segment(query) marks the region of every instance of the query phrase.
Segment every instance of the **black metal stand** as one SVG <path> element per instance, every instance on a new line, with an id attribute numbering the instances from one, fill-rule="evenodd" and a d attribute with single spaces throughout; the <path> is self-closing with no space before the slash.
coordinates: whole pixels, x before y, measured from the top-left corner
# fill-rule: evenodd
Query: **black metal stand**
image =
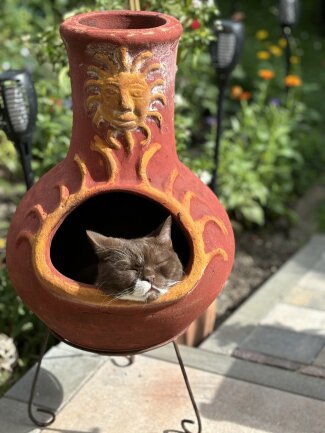
<path id="1" fill-rule="evenodd" d="M 47 346 L 50 333 L 49 329 L 47 328 L 42 345 L 39 358 L 36 369 L 34 377 L 32 384 L 30 395 L 28 403 L 28 413 L 30 418 L 37 426 L 44 427 L 49 425 L 54 422 L 55 418 L 55 413 L 51 409 L 43 407 L 37 407 L 35 411 L 49 415 L 50 419 L 46 421 L 41 421 L 36 418 L 33 414 L 32 409 L 33 401 L 36 388 L 37 381 L 43 357 L 45 353 Z"/>
<path id="2" fill-rule="evenodd" d="M 225 92 L 228 81 L 228 76 L 222 73 L 218 80 L 218 89 L 219 89 L 217 101 L 217 124 L 216 137 L 213 160 L 214 162 L 211 181 L 209 185 L 213 192 L 217 195 L 218 185 L 218 171 L 220 152 L 220 142 L 222 134 L 222 126 L 224 111 Z"/>
<path id="3" fill-rule="evenodd" d="M 291 59 L 292 51 L 291 44 L 292 44 L 291 40 L 292 30 L 290 26 L 283 26 L 282 29 L 282 33 L 283 37 L 286 41 L 285 54 L 285 72 L 287 77 L 290 74 L 291 70 Z M 286 85 L 286 89 L 287 93 L 289 91 L 289 87 L 287 86 Z"/>
<path id="4" fill-rule="evenodd" d="M 45 427 L 53 423 L 56 417 L 55 413 L 49 408 L 41 406 L 36 407 L 36 411 L 50 416 L 49 420 L 45 421 L 41 421 L 35 417 L 32 410 L 34 397 L 38 378 L 42 362 L 48 343 L 49 336 L 51 332 L 58 340 L 64 341 L 67 345 L 68 344 L 79 349 L 95 353 L 97 352 L 71 344 L 67 341 L 61 338 L 47 328 L 44 338 L 41 349 L 36 369 L 32 384 L 28 405 L 28 414 L 33 423 L 40 427 Z M 172 341 L 178 361 L 193 408 L 196 416 L 198 429 L 196 433 L 202 433 L 202 425 L 199 411 L 196 403 L 194 397 L 185 368 L 177 343 Z M 135 354 L 130 355 L 120 354 L 114 354 L 114 356 L 122 356 L 126 358 L 129 363 L 122 365 L 116 362 L 116 360 L 112 359 L 113 364 L 120 367 L 128 367 L 134 363 Z M 182 419 L 181 424 L 184 433 L 193 433 L 187 428 L 185 424 L 195 424 L 194 421 L 187 419 Z M 98 354 L 112 356 L 111 353 L 102 352 Z"/>
<path id="5" fill-rule="evenodd" d="M 19 155 L 23 171 L 26 188 L 28 190 L 33 186 L 34 182 L 34 177 L 31 165 L 31 161 L 32 157 L 31 152 L 31 139 L 30 137 L 30 141 L 21 141 L 15 144 L 17 151 Z"/>

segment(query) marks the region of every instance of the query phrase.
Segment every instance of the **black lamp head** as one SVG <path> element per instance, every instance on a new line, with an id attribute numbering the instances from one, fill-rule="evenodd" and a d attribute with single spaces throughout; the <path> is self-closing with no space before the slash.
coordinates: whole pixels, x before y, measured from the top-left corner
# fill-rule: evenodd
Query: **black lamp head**
<path id="1" fill-rule="evenodd" d="M 16 145 L 20 142 L 30 139 L 35 128 L 37 112 L 37 98 L 34 86 L 29 73 L 25 71 L 9 70 L 0 74 L 0 128 L 4 130 L 10 139 Z"/>
<path id="2" fill-rule="evenodd" d="M 296 24 L 298 20 L 299 14 L 299 0 L 280 0 L 279 3 L 279 17 L 280 23 L 282 26 L 286 26 L 290 27 Z"/>
<path id="3" fill-rule="evenodd" d="M 238 63 L 243 48 L 244 38 L 244 26 L 239 22 L 227 20 L 222 20 L 218 22 L 218 27 L 215 32 L 217 39 L 211 46 L 211 51 L 212 61 L 217 71 L 229 75 Z"/>

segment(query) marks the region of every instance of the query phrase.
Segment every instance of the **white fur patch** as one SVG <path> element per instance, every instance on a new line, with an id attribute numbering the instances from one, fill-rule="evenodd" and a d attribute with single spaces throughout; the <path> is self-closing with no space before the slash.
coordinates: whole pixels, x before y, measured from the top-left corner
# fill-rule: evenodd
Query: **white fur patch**
<path id="1" fill-rule="evenodd" d="M 147 281 L 137 279 L 133 292 L 130 294 L 123 295 L 120 299 L 135 301 L 141 302 L 145 302 L 147 293 L 151 289 L 151 285 L 152 284 Z"/>
<path id="2" fill-rule="evenodd" d="M 155 289 L 162 295 L 166 294 L 169 288 L 173 285 L 177 283 L 177 281 L 171 281 L 167 282 L 166 286 L 162 288 L 159 288 L 155 286 L 152 286 L 148 281 L 142 280 L 137 279 L 136 282 L 133 292 L 129 294 L 122 295 L 119 299 L 130 300 L 130 301 L 141 302 L 145 302 L 147 298 L 147 295 L 151 288 L 152 287 Z"/>

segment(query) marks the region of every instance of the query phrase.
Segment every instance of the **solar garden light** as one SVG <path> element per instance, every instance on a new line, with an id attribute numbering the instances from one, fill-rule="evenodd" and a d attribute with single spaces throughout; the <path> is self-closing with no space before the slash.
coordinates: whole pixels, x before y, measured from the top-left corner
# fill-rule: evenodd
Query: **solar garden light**
<path id="1" fill-rule="evenodd" d="M 285 38 L 286 42 L 285 58 L 286 60 L 286 75 L 289 75 L 291 63 L 290 64 L 291 52 L 291 41 L 292 27 L 297 23 L 299 14 L 299 0 L 279 0 L 279 19 L 282 30 L 283 37 Z"/>
<path id="2" fill-rule="evenodd" d="M 217 126 L 216 139 L 214 153 L 214 164 L 212 174 L 212 178 L 209 186 L 216 194 L 217 190 L 217 180 L 219 157 L 220 140 L 222 132 L 223 110 L 224 106 L 225 92 L 231 73 L 237 64 L 239 60 L 243 47 L 244 37 L 244 29 L 241 23 L 228 20 L 222 20 L 218 22 L 218 26 L 215 32 L 217 40 L 211 44 L 211 55 L 213 64 L 215 67 L 218 74 L 218 90 L 219 88 L 217 103 Z"/>
<path id="3" fill-rule="evenodd" d="M 0 128 L 4 130 L 10 140 L 12 140 L 20 157 L 23 169 L 25 181 L 28 190 L 33 184 L 33 175 L 31 165 L 31 158 L 32 136 L 35 128 L 37 111 L 37 99 L 35 89 L 30 76 L 26 71 L 9 70 L 0 74 Z"/>

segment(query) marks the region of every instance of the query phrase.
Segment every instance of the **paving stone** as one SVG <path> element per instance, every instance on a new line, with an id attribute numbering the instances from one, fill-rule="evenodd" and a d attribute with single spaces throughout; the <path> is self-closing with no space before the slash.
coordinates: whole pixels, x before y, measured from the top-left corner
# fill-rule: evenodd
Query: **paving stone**
<path id="1" fill-rule="evenodd" d="M 279 328 L 286 329 L 307 334 L 325 336 L 325 312 L 309 308 L 299 307 L 282 303 L 277 304 L 261 322 L 264 325 L 268 325 Z"/>
<path id="2" fill-rule="evenodd" d="M 56 410 L 62 406 L 79 388 L 107 359 L 107 358 L 75 349 L 66 347 L 65 348 L 60 345 L 50 349 L 43 360 L 37 384 L 34 401 L 35 404 L 43 405 Z M 32 382 L 35 372 L 35 366 L 25 374 L 4 396 L 23 402 L 27 402 L 29 398 Z"/>
<path id="3" fill-rule="evenodd" d="M 314 377 L 300 374 L 283 368 L 279 369 L 268 365 L 255 363 L 213 352 L 186 346 L 180 346 L 183 359 L 185 366 L 231 378 L 268 387 L 314 399 L 325 401 L 325 387 L 323 382 Z M 146 352 L 144 356 L 177 364 L 177 360 L 174 349 L 171 344 Z M 277 359 L 272 357 L 273 361 Z M 298 364 L 299 368 L 302 365 Z"/>
<path id="4" fill-rule="evenodd" d="M 296 371 L 301 369 L 302 364 L 289 360 L 283 358 L 279 358 L 274 356 L 267 355 L 257 352 L 241 348 L 236 348 L 232 355 L 233 357 L 264 365 L 267 365 L 282 368 L 287 370 Z"/>
<path id="5" fill-rule="evenodd" d="M 181 432 L 180 421 L 185 418 L 195 419 L 192 407 L 178 365 L 156 360 L 143 356 L 138 356 L 135 363 L 130 367 L 116 370 L 111 363 L 105 363 L 89 382 L 74 397 L 59 414 L 55 422 L 47 431 L 102 433 L 110 432 L 119 433 L 144 433 Z M 307 398 L 251 384 L 188 368 L 187 372 L 202 418 L 203 432 L 234 433 L 323 433 L 325 421 L 325 403 Z M 196 431 L 196 427 L 192 426 L 190 431 Z"/>
<path id="6" fill-rule="evenodd" d="M 325 310 L 325 290 L 307 288 L 299 286 L 294 287 L 290 293 L 284 298 L 284 302 L 290 304 L 295 305 L 301 307 L 312 308 L 321 310 Z"/>
<path id="7" fill-rule="evenodd" d="M 287 359 L 298 363 L 311 364 L 319 353 L 324 345 L 325 341 L 324 337 L 300 333 L 289 330 L 274 327 L 267 325 L 259 325 L 241 345 L 241 348 L 261 353 L 279 358 Z"/>
<path id="8" fill-rule="evenodd" d="M 299 370 L 299 374 L 300 373 L 311 376 L 317 377 L 323 379 L 325 379 L 325 368 L 313 365 L 305 367 L 304 367 Z"/>
<path id="9" fill-rule="evenodd" d="M 310 271 L 305 274 L 303 278 L 299 281 L 299 285 L 306 288 L 315 289 L 319 289 L 325 291 L 325 257 L 322 257 L 313 267 Z"/>
<path id="10" fill-rule="evenodd" d="M 0 401 L 0 433 L 39 433 L 41 430 L 34 425 L 28 416 L 27 408 L 27 404 L 23 403 L 7 398 L 2 398 Z"/>
<path id="11" fill-rule="evenodd" d="M 242 314 L 238 314 L 231 317 L 226 321 L 224 325 L 220 327 L 217 331 L 213 333 L 199 346 L 200 348 L 208 351 L 230 355 L 236 348 L 249 334 L 253 332 L 257 323 L 251 316 L 246 316 Z"/>
<path id="12" fill-rule="evenodd" d="M 323 367 L 325 368 L 325 345 L 322 350 L 320 352 L 316 358 L 314 362 L 314 364 L 318 366 Z"/>

